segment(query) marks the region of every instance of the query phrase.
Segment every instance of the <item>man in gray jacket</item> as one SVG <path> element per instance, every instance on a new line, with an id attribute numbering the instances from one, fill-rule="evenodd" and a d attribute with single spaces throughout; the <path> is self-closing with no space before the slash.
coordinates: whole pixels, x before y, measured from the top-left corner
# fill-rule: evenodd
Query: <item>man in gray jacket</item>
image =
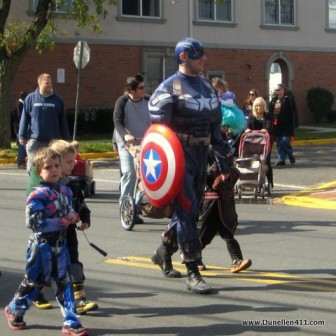
<path id="1" fill-rule="evenodd" d="M 129 147 L 140 144 L 143 137 L 150 124 L 150 119 L 148 105 L 149 96 L 145 94 L 145 87 L 144 80 L 142 75 L 136 75 L 135 77 L 127 77 L 125 94 L 118 98 L 115 104 L 113 117 L 115 129 L 115 140 L 117 144 L 119 156 L 121 173 L 120 188 L 120 195 L 119 204 L 124 197 L 129 195 L 133 196 L 134 187 L 137 182 L 137 175 L 135 170 L 133 157 L 129 151 Z M 141 209 L 139 204 L 140 198 L 140 194 L 138 193 L 135 201 L 136 207 L 136 211 L 135 224 L 142 224 L 143 222 L 139 215 Z"/>

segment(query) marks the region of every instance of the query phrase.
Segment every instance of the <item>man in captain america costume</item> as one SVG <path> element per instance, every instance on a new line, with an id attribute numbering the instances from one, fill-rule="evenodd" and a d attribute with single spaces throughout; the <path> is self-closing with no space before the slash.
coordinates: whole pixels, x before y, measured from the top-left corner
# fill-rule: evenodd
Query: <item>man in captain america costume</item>
<path id="1" fill-rule="evenodd" d="M 188 275 L 187 288 L 197 294 L 211 294 L 211 288 L 202 278 L 196 264 L 201 260 L 201 245 L 198 237 L 197 224 L 206 178 L 208 147 L 210 143 L 220 158 L 220 164 L 224 179 L 228 177 L 229 170 L 226 161 L 226 157 L 230 151 L 228 144 L 223 141 L 220 128 L 221 118 L 220 103 L 216 91 L 202 75 L 206 59 L 203 46 L 198 40 L 191 38 L 185 38 L 176 44 L 175 53 L 178 64 L 178 71 L 159 85 L 149 100 L 149 107 L 152 123 L 166 124 L 175 132 L 181 143 L 185 159 L 185 172 L 181 189 L 173 202 L 175 210 L 170 223 L 162 236 L 162 243 L 152 256 L 152 261 L 162 269 L 164 276 L 171 278 L 181 277 L 180 273 L 172 268 L 171 255 L 179 249 L 182 261 L 186 266 Z"/>

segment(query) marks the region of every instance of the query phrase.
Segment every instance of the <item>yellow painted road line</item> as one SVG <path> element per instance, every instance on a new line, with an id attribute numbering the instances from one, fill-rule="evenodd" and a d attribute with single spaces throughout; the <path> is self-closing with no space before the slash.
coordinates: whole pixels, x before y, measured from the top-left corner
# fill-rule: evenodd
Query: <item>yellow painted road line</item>
<path id="1" fill-rule="evenodd" d="M 278 204 L 280 203 L 293 206 L 299 206 L 318 209 L 336 210 L 336 180 L 322 185 L 317 186 L 314 188 L 304 190 L 288 195 L 284 196 L 279 199 L 273 200 L 273 204 Z"/>
<path id="2" fill-rule="evenodd" d="M 288 195 L 290 196 L 285 196 L 281 199 L 283 203 L 287 205 L 304 207 L 318 209 L 332 210 L 336 210 L 336 201 L 330 201 L 322 199 L 317 199 L 312 197 L 296 196 L 292 196 Z"/>
<path id="3" fill-rule="evenodd" d="M 314 291 L 336 292 L 336 280 L 304 277 L 290 274 L 282 273 L 258 271 L 247 270 L 239 273 L 240 274 L 234 274 L 230 273 L 228 268 L 207 265 L 207 270 L 201 272 L 204 277 L 228 278 L 242 281 L 246 281 L 271 285 L 277 285 L 304 289 Z M 151 260 L 148 258 L 133 256 L 127 256 L 114 259 L 113 257 L 105 260 L 106 263 L 126 266 L 159 270 L 158 266 L 153 264 Z M 181 273 L 186 274 L 186 269 L 179 262 L 173 262 L 174 266 L 174 269 L 179 270 Z"/>

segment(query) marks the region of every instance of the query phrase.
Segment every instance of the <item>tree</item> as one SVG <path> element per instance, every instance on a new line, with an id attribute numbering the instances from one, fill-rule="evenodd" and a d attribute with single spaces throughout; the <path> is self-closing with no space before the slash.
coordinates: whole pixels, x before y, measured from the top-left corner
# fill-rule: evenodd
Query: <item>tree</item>
<path id="1" fill-rule="evenodd" d="M 325 117 L 329 114 L 334 101 L 334 96 L 332 92 L 325 88 L 319 87 L 315 87 L 308 90 L 306 98 L 307 104 L 309 109 L 312 113 L 315 121 L 318 123 Z"/>
<path id="2" fill-rule="evenodd" d="M 11 142 L 10 108 L 9 106 L 13 80 L 20 64 L 29 49 L 35 46 L 41 52 L 51 51 L 54 45 L 53 38 L 56 32 L 55 11 L 56 7 L 69 2 L 66 0 L 44 0 L 34 1 L 37 5 L 35 14 L 30 23 L 22 23 L 18 24 L 12 21 L 9 16 L 11 3 L 18 0 L 2 0 L 0 3 L 0 148 L 10 148 Z M 86 27 L 95 32 L 100 32 L 100 27 L 99 20 L 105 18 L 108 13 L 105 7 L 108 5 L 116 4 L 116 0 L 72 0 L 69 10 L 78 27 L 82 28 Z"/>

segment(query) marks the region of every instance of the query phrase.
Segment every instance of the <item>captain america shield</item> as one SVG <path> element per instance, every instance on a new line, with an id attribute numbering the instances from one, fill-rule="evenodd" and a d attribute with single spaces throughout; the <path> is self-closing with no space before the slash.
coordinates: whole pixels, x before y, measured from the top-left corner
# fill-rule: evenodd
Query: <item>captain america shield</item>
<path id="1" fill-rule="evenodd" d="M 144 190 L 149 200 L 154 206 L 161 207 L 170 203 L 177 195 L 181 188 L 184 175 L 185 164 L 183 150 L 179 140 L 174 132 L 170 128 L 165 125 L 158 124 L 154 124 L 149 127 L 141 143 L 140 160 L 140 169 L 141 179 L 143 183 Z"/>

